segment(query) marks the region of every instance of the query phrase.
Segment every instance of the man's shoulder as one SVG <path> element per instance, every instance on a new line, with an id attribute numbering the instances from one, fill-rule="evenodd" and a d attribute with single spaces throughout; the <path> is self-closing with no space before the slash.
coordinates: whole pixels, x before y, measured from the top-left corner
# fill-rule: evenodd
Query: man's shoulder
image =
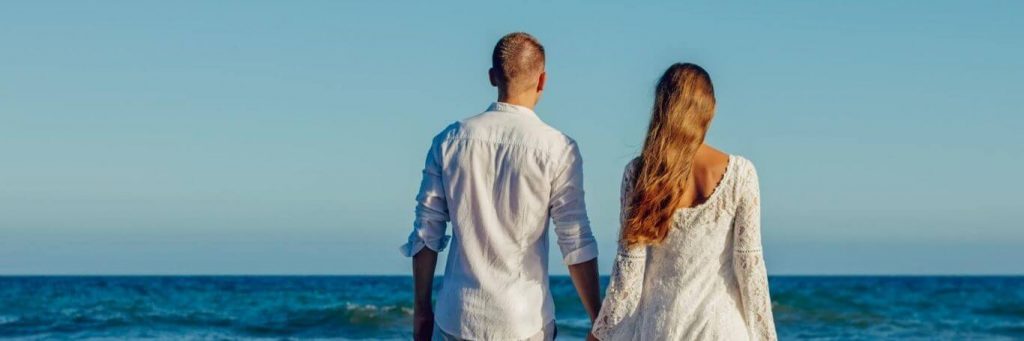
<path id="1" fill-rule="evenodd" d="M 538 120 L 537 125 L 533 127 L 527 134 L 527 140 L 539 148 L 545 149 L 554 155 L 564 155 L 573 149 L 577 148 L 575 140 L 567 134 L 558 129 Z"/>
<path id="2" fill-rule="evenodd" d="M 441 135 L 452 137 L 474 137 L 482 139 L 493 139 L 497 142 L 514 142 L 507 139 L 514 139 L 516 143 L 524 144 L 547 149 L 560 149 L 576 144 L 575 140 L 566 134 L 536 117 L 520 117 L 516 119 L 509 119 L 493 112 L 485 112 L 465 118 L 452 124 L 445 129 Z"/>
<path id="3" fill-rule="evenodd" d="M 576 141 L 571 137 L 567 134 L 556 128 L 542 121 L 538 120 L 537 125 L 535 130 L 538 135 L 542 135 L 547 138 L 561 145 L 568 146 L 575 145 Z"/>
<path id="4" fill-rule="evenodd" d="M 443 129 L 437 134 L 435 135 L 433 139 L 435 143 L 445 140 L 456 134 L 461 130 L 463 123 L 462 121 L 457 121 L 450 124 Z"/>

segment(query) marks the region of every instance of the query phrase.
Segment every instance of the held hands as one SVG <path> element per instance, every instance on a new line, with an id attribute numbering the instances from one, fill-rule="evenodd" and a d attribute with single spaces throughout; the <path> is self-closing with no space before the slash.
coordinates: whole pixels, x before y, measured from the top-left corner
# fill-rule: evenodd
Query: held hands
<path id="1" fill-rule="evenodd" d="M 417 341 L 428 341 L 432 339 L 432 334 L 434 327 L 434 316 L 432 310 L 423 310 L 417 309 L 414 314 L 413 323 L 413 339 Z"/>

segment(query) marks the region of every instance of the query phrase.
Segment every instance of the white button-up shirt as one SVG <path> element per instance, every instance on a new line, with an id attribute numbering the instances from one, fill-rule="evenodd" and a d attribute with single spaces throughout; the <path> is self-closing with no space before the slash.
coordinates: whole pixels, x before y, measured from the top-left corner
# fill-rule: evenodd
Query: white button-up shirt
<path id="1" fill-rule="evenodd" d="M 450 238 L 445 233 L 447 221 L 451 221 L 453 234 L 442 287 L 436 299 L 435 321 L 444 332 L 466 339 L 487 340 L 525 339 L 536 333 L 554 319 L 553 302 L 548 285 L 548 221 L 553 220 L 558 244 L 567 265 L 577 264 L 596 258 L 597 248 L 585 209 L 581 155 L 575 141 L 541 121 L 533 111 L 525 107 L 499 102 L 491 105 L 486 112 L 452 124 L 435 137 L 427 155 L 421 186 L 417 197 L 416 218 L 407 244 L 401 247 L 403 254 L 410 257 L 426 247 L 436 251 L 443 251 Z"/>

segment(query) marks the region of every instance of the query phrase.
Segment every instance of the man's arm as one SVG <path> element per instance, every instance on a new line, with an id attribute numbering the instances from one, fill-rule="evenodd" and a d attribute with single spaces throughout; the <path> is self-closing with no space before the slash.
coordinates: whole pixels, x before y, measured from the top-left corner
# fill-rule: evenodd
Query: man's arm
<path id="1" fill-rule="evenodd" d="M 597 265 L 597 244 L 591 231 L 584 198 L 582 160 L 577 144 L 571 143 L 562 160 L 562 169 L 552 181 L 551 213 L 555 226 L 554 230 L 558 238 L 558 244 L 563 255 L 563 261 L 568 265 L 572 279 L 582 302 L 591 320 L 594 320 L 599 312 L 601 303 L 599 289 Z"/>
<path id="2" fill-rule="evenodd" d="M 571 278 L 591 321 L 595 320 L 600 310 L 601 304 L 597 260 L 596 258 L 585 262 L 568 266 Z"/>
<path id="3" fill-rule="evenodd" d="M 431 340 L 432 336 L 434 321 L 434 317 L 432 307 L 432 289 L 438 253 L 428 248 L 424 248 L 413 257 L 413 273 L 415 285 L 414 314 L 414 330 L 413 332 L 414 340 Z"/>
<path id="4" fill-rule="evenodd" d="M 415 297 L 413 335 L 416 340 L 431 340 L 434 322 L 432 307 L 432 284 L 438 255 L 447 245 L 449 237 L 445 235 L 446 226 L 449 219 L 441 172 L 439 135 L 434 141 L 427 155 L 420 190 L 417 196 L 416 217 L 407 243 L 401 247 L 402 254 L 413 259 L 414 291 Z"/>

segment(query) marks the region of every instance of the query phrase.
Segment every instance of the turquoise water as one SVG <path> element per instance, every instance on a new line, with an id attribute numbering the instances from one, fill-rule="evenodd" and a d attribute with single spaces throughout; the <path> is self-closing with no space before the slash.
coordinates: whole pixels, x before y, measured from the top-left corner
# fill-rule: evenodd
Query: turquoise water
<path id="1" fill-rule="evenodd" d="M 359 339 L 408 339 L 411 314 L 411 277 L 350 276 L 278 277 L 258 276 L 171 276 L 167 277 L 0 277 L 0 338 L 42 339 L 61 338 L 111 338 L 233 339 L 238 338 L 289 339 L 320 338 Z M 1024 277 L 771 277 L 771 289 L 778 332 L 785 339 L 1024 339 Z M 560 339 L 572 340 L 584 336 L 589 324 L 567 277 L 552 277 L 552 290 L 556 302 Z"/>

